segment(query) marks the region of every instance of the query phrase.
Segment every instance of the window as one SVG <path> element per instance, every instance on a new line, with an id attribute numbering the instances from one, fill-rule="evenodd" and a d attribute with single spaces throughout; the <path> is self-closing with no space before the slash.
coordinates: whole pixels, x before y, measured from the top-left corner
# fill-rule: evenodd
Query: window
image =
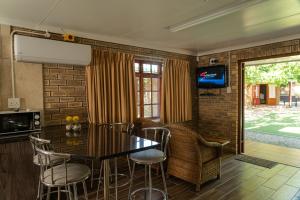
<path id="1" fill-rule="evenodd" d="M 149 61 L 136 60 L 134 65 L 136 77 L 137 89 L 137 100 L 138 118 L 158 118 L 160 114 L 160 101 L 161 79 L 162 65 L 163 64 Z"/>

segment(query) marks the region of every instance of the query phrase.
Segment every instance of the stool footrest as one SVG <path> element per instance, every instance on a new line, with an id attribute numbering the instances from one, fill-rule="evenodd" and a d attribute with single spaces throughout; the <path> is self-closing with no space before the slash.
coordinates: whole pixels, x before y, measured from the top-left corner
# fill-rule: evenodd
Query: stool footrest
<path id="1" fill-rule="evenodd" d="M 124 183 L 119 185 L 118 183 L 117 188 L 122 187 L 123 187 L 129 184 L 130 177 L 128 175 L 120 173 L 118 173 L 117 176 L 120 177 L 125 177 L 127 181 Z M 110 179 L 111 177 L 114 182 L 114 180 L 115 174 L 114 173 L 110 175 Z M 110 188 L 115 188 L 115 184 L 110 184 Z M 119 180 L 120 180 L 118 177 L 118 182 L 119 184 Z"/>
<path id="2" fill-rule="evenodd" d="M 131 192 L 130 196 L 130 200 L 134 199 L 136 198 L 131 198 L 137 195 L 139 193 L 144 192 L 143 196 L 144 195 L 145 197 L 145 195 L 148 197 L 144 199 L 148 199 L 150 200 L 149 198 L 150 188 L 148 187 L 143 187 L 145 188 L 140 188 L 135 190 L 132 192 Z M 163 200 L 167 200 L 167 195 L 164 191 L 157 188 L 152 188 L 151 191 L 152 189 L 152 199 L 157 199 L 157 195 L 153 195 L 154 193 L 158 192 L 162 195 L 163 199 Z"/>

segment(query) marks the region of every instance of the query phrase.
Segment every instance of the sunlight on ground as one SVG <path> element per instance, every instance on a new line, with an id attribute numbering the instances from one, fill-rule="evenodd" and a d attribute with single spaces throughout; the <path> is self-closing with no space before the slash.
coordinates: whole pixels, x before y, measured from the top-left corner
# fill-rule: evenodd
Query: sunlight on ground
<path id="1" fill-rule="evenodd" d="M 277 131 L 284 132 L 297 134 L 300 134 L 300 127 L 287 127 L 283 128 Z"/>
<path id="2" fill-rule="evenodd" d="M 289 137 L 300 138 L 300 107 L 285 108 L 285 107 L 279 105 L 277 106 L 257 106 L 245 109 L 245 130 L 250 132 L 267 134 L 284 136 L 285 137 Z"/>
<path id="3" fill-rule="evenodd" d="M 253 126 L 251 127 L 246 127 L 245 130 L 249 130 L 254 129 L 261 127 L 262 126 Z"/>

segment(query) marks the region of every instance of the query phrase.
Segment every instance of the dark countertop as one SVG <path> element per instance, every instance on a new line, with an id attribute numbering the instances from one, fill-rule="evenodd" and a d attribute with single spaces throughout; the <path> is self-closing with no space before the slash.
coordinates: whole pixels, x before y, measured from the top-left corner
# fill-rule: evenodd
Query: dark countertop
<path id="1" fill-rule="evenodd" d="M 64 125 L 62 126 L 51 126 L 43 128 L 40 137 L 46 139 L 50 140 L 55 152 L 65 153 L 69 153 L 73 157 L 77 158 L 100 159 L 109 159 L 114 157 L 123 156 L 132 153 L 158 147 L 159 143 L 139 137 L 117 130 L 110 129 L 106 127 L 101 127 L 94 124 L 82 124 L 81 132 L 67 132 Z"/>

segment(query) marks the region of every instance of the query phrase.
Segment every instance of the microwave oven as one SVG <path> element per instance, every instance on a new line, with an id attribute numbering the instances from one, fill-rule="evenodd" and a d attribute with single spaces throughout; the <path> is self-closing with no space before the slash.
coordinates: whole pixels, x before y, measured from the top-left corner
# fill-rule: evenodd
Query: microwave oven
<path id="1" fill-rule="evenodd" d="M 23 134 L 41 130 L 41 115 L 39 111 L 21 111 L 17 112 L 11 111 L 3 111 L 5 112 L 0 112 L 0 137 L 5 136 L 17 135 L 21 133 L 23 133 Z"/>

